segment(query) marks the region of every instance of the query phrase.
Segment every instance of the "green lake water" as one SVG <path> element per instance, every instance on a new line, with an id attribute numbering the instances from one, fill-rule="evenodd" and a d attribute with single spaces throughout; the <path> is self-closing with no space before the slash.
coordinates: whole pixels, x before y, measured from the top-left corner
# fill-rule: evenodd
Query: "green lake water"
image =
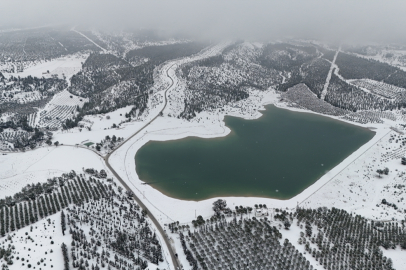
<path id="1" fill-rule="evenodd" d="M 135 157 L 136 169 L 139 178 L 168 196 L 180 199 L 197 201 L 214 197 L 237 196 L 250 196 L 283 199 L 288 199 L 298 194 L 313 183 L 373 137 L 376 133 L 367 129 L 322 116 L 309 113 L 295 112 L 269 105 L 258 120 L 245 120 L 241 118 L 226 116 L 225 123 L 232 131 L 228 136 L 219 138 L 207 139 L 193 137 L 163 142 L 153 141 L 149 142 L 138 150 Z"/>

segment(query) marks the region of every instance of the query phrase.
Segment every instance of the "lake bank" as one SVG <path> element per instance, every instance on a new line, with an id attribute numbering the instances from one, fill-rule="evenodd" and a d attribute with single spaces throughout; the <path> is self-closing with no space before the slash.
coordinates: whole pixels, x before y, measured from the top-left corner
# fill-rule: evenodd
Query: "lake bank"
<path id="1" fill-rule="evenodd" d="M 246 120 L 242 118 L 227 116 L 223 119 L 232 132 L 225 137 L 207 139 L 192 137 L 184 138 L 180 140 L 162 142 L 150 141 L 138 150 L 136 156 L 136 168 L 139 178 L 166 195 L 177 199 L 198 201 L 216 197 L 259 197 L 281 199 L 285 200 L 294 197 L 316 181 L 371 139 L 375 133 L 365 128 L 350 124 L 327 117 L 309 113 L 296 112 L 279 108 L 272 105 L 268 105 L 260 118 L 253 120 Z"/>
<path id="2" fill-rule="evenodd" d="M 220 138 L 228 135 L 231 131 L 224 123 L 224 119 L 229 115 L 246 119 L 257 119 L 262 116 L 265 105 L 270 104 L 292 111 L 316 115 L 320 114 L 305 110 L 291 107 L 280 101 L 279 94 L 272 90 L 266 91 L 251 91 L 249 99 L 240 101 L 235 104 L 225 106 L 224 111 L 218 110 L 209 111 L 200 113 L 195 119 L 188 121 L 171 117 L 163 117 L 159 118 L 143 132 L 131 139 L 126 147 L 122 147 L 110 157 L 110 162 L 121 176 L 133 190 L 136 195 L 140 197 L 157 218 L 162 222 L 189 222 L 197 215 L 201 215 L 205 218 L 209 218 L 213 213 L 211 206 L 212 202 L 220 198 L 225 199 L 224 197 L 219 197 L 198 201 L 176 199 L 165 195 L 160 191 L 148 185 L 143 185 L 137 174 L 134 158 L 139 149 L 150 141 L 164 141 L 177 140 L 188 137 L 211 138 Z M 232 208 L 237 205 L 265 204 L 275 208 L 293 209 L 299 205 L 309 207 L 321 205 L 329 207 L 336 207 L 338 200 L 343 204 L 342 208 L 352 212 L 352 208 L 343 201 L 348 199 L 341 196 L 330 197 L 334 192 L 336 183 L 350 184 L 352 180 L 348 179 L 353 173 L 357 173 L 362 168 L 364 161 L 371 156 L 371 146 L 374 150 L 383 137 L 389 133 L 392 123 L 376 124 L 362 124 L 349 122 L 336 117 L 326 116 L 331 119 L 365 128 L 375 128 L 376 135 L 370 140 L 319 179 L 296 196 L 287 200 L 283 200 L 259 197 L 227 197 L 227 204 Z M 314 197 L 318 198 L 317 204 L 310 200 Z M 369 204 L 374 207 L 376 201 Z M 319 196 L 326 194 L 325 198 Z M 344 191 L 346 195 L 350 193 Z"/>

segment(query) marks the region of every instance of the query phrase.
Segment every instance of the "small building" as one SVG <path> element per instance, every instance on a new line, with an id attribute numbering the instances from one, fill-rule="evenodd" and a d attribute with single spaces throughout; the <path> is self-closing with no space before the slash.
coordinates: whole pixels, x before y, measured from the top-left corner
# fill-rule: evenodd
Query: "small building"
<path id="1" fill-rule="evenodd" d="M 260 209 L 256 209 L 255 214 L 256 217 L 264 217 L 269 215 L 268 210 L 267 208 L 258 208 Z"/>

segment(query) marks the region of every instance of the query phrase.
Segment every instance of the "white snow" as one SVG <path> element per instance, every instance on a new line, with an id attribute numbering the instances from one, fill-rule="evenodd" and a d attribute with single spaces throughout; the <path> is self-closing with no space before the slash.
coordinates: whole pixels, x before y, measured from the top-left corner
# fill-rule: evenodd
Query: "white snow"
<path id="1" fill-rule="evenodd" d="M 3 75 L 7 78 L 12 77 L 10 76 L 19 77 L 17 76 L 24 77 L 30 76 L 39 78 L 43 77 L 47 78 L 54 74 L 58 76 L 58 78 L 62 79 L 64 74 L 67 79 L 71 78 L 75 74 L 82 69 L 82 63 L 84 63 L 88 56 L 88 54 L 77 53 L 77 54 L 70 55 L 50 60 L 51 61 L 43 61 L 36 63 L 31 63 L 32 66 L 25 68 L 23 72 L 15 73 L 9 73 L 3 72 Z"/>
<path id="2" fill-rule="evenodd" d="M 341 45 L 338 50 L 337 50 L 335 54 L 330 68 L 327 76 L 326 81 L 321 94 L 321 98 L 320 99 L 324 100 L 327 93 L 328 88 L 330 80 L 332 75 L 333 69 L 337 67 L 337 65 L 335 63 L 336 60 L 339 52 L 340 52 L 341 48 Z"/>
<path id="3" fill-rule="evenodd" d="M 53 98 L 48 104 L 55 105 L 64 106 L 76 106 L 83 107 L 84 103 L 88 102 L 88 98 L 83 98 L 72 94 L 66 90 L 63 90 L 63 91 L 57 94 L 55 94 Z"/>
<path id="4" fill-rule="evenodd" d="M 392 259 L 393 263 L 393 268 L 398 270 L 405 269 L 406 269 L 406 263 L 405 254 L 405 250 L 401 250 L 400 246 L 395 249 L 390 249 L 386 250 L 382 248 L 381 249 L 383 253 L 383 255 L 387 257 Z"/>
<path id="5" fill-rule="evenodd" d="M 10 153 L 6 155 L 0 155 L 0 199 L 11 195 L 22 190 L 20 189 L 28 184 L 48 181 L 46 179 L 74 170 L 77 172 L 82 172 L 82 168 L 94 168 L 98 170 L 103 169 L 108 171 L 102 158 L 95 153 L 82 148 L 70 147 L 61 145 L 55 148 L 55 146 L 40 148 L 24 153 Z"/>
<path id="6" fill-rule="evenodd" d="M 260 110 L 267 104 L 274 104 L 279 107 L 309 113 L 304 110 L 291 108 L 279 101 L 279 96 L 274 90 L 262 91 L 251 90 L 249 98 L 224 107 L 224 111 L 217 110 L 202 112 L 190 121 L 167 116 L 176 115 L 182 108 L 183 82 L 179 81 L 175 75 L 175 69 L 184 63 L 217 54 L 225 46 L 224 44 L 192 57 L 168 62 L 156 69 L 154 76 L 155 84 L 153 97 L 149 101 L 149 110 L 142 120 L 122 124 L 116 129 L 111 128 L 112 124 L 118 124 L 125 120 L 124 114 L 132 108 L 127 107 L 105 115 L 86 116 L 84 122 L 89 123 L 90 129 L 74 129 L 68 132 L 56 132 L 53 137 L 65 146 L 42 148 L 24 153 L 15 153 L 0 157 L 0 181 L 1 185 L 0 198 L 12 194 L 28 183 L 36 183 L 59 172 L 67 172 L 73 169 L 80 172 L 83 167 L 107 170 L 101 157 L 94 152 L 85 149 L 72 147 L 85 141 L 98 142 L 107 135 L 128 138 L 156 116 L 164 106 L 163 92 L 171 82 L 166 73 L 175 80 L 173 86 L 167 91 L 166 96 L 169 101 L 164 113 L 112 155 L 110 162 L 119 175 L 123 178 L 159 221 L 163 224 L 173 222 L 188 223 L 197 215 L 201 215 L 205 218 L 212 216 L 212 204 L 217 198 L 200 201 L 185 201 L 168 197 L 148 185 L 143 185 L 136 174 L 134 157 L 138 149 L 151 140 L 162 141 L 180 139 L 189 136 L 208 138 L 226 136 L 231 130 L 223 122 L 225 114 L 251 119 L 255 119 L 261 116 Z M 406 202 L 400 201 L 399 191 L 393 186 L 404 182 L 403 169 L 399 159 L 383 159 L 382 155 L 388 152 L 397 150 L 393 143 L 389 141 L 389 137 L 397 133 L 390 128 L 398 122 L 387 120 L 382 124 L 356 125 L 373 128 L 376 134 L 370 141 L 361 147 L 312 185 L 296 196 L 288 200 L 280 200 L 265 198 L 239 197 L 226 197 L 227 203 L 232 209 L 235 205 L 244 205 L 265 204 L 269 207 L 294 209 L 298 204 L 305 207 L 315 208 L 320 206 L 335 207 L 360 214 L 366 218 L 383 220 L 404 218 L 404 214 L 386 206 L 375 206 L 384 198 L 404 209 Z M 392 258 L 397 269 L 404 269 L 404 263 L 397 250 L 385 251 Z M 290 231 L 283 231 L 284 236 L 297 246 L 298 230 L 293 223 Z M 379 178 L 375 172 L 379 168 L 389 167 L 390 175 Z M 180 246 L 174 244 L 178 253 L 183 254 Z M 336 117 L 331 118 L 345 121 Z"/>
<path id="7" fill-rule="evenodd" d="M 283 229 L 279 229 L 283 236 L 281 240 L 281 244 L 283 243 L 284 239 L 288 239 L 296 248 L 299 252 L 303 254 L 303 255 L 310 263 L 313 267 L 315 269 L 320 270 L 324 270 L 324 267 L 320 265 L 318 261 L 310 254 L 305 250 L 305 246 L 304 244 L 300 245 L 298 242 L 299 236 L 300 238 L 300 232 L 304 230 L 302 230 L 294 223 L 292 223 L 290 228 L 288 229 L 290 230 Z M 313 250 L 313 248 L 315 247 L 311 246 Z"/>
<path id="8" fill-rule="evenodd" d="M 9 234 L 13 236 L 11 240 L 6 240 L 7 236 L 0 239 L 0 245 L 5 248 L 7 248 L 9 243 L 14 246 L 16 254 L 14 254 L 13 264 L 8 266 L 10 270 L 19 269 L 29 269 L 28 264 L 32 265 L 31 269 L 35 268 L 39 269 L 37 264 L 39 261 L 41 269 L 62 269 L 63 261 L 63 257 L 61 248 L 61 244 L 64 243 L 69 247 L 72 240 L 69 233 L 65 233 L 64 237 L 60 228 L 61 220 L 61 215 L 59 212 L 28 226 L 27 226 Z M 46 220 L 50 219 L 50 223 Z M 52 240 L 54 244 L 50 244 Z M 25 261 L 21 261 L 23 257 Z M 42 258 L 44 261 L 40 262 Z"/>

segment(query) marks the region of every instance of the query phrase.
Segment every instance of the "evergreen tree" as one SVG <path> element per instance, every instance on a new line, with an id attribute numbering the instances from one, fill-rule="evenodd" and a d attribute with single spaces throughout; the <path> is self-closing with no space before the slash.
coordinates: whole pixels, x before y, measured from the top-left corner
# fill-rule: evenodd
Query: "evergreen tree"
<path id="1" fill-rule="evenodd" d="M 5 207 L 5 232 L 8 233 L 9 231 L 9 208 L 7 207 Z"/>
<path id="2" fill-rule="evenodd" d="M 63 235 L 65 235 L 66 226 L 65 215 L 63 209 L 61 212 L 61 226 Z"/>
<path id="3" fill-rule="evenodd" d="M 35 198 L 32 202 L 33 206 L 33 210 L 34 220 L 35 222 L 38 221 L 38 212 L 37 205 L 37 201 Z"/>
<path id="4" fill-rule="evenodd" d="M 56 213 L 56 209 L 54 199 L 53 201 L 53 196 L 50 194 L 46 194 L 45 199 L 46 197 L 47 207 L 52 210 L 49 212 L 52 214 Z"/>
<path id="5" fill-rule="evenodd" d="M 49 210 L 48 210 L 44 197 L 46 196 L 40 198 L 43 211 L 43 217 L 44 217 L 48 216 Z"/>
<path id="6" fill-rule="evenodd" d="M 309 221 L 307 221 L 305 226 L 306 234 L 309 238 L 312 234 L 312 227 Z"/>
<path id="7" fill-rule="evenodd" d="M 13 207 L 10 207 L 10 231 L 14 231 L 15 230 L 14 215 L 13 211 Z"/>
<path id="8" fill-rule="evenodd" d="M 0 213 L 0 223 L 1 227 L 0 234 L 3 238 L 4 237 L 6 232 L 5 231 L 5 226 L 4 211 L 4 207 L 2 207 Z"/>
<path id="9" fill-rule="evenodd" d="M 70 269 L 69 266 L 69 258 L 68 254 L 67 247 L 64 242 L 61 246 L 64 259 L 64 270 L 68 270 Z"/>
<path id="10" fill-rule="evenodd" d="M 70 204 L 71 202 L 72 204 L 72 201 L 69 190 L 68 189 L 65 185 L 64 187 L 62 187 L 61 191 L 63 196 L 67 198 L 67 203 L 66 205 Z"/>
<path id="11" fill-rule="evenodd" d="M 39 218 L 43 219 L 42 218 L 44 217 L 43 208 L 42 200 L 41 199 L 43 198 L 38 198 L 36 202 L 37 202 L 38 212 Z"/>
<path id="12" fill-rule="evenodd" d="M 28 211 L 27 207 L 27 203 L 24 203 L 24 220 L 25 226 L 29 225 L 30 224 L 29 219 Z"/>
<path id="13" fill-rule="evenodd" d="M 57 193 L 53 193 L 51 196 L 53 204 L 55 204 L 56 213 L 57 212 L 61 210 L 61 209 L 58 199 L 57 195 L 55 194 Z"/>
<path id="14" fill-rule="evenodd" d="M 16 203 L 15 208 L 15 221 L 17 230 L 21 228 L 21 226 L 19 216 L 20 216 L 19 211 L 18 205 Z"/>
<path id="15" fill-rule="evenodd" d="M 34 223 L 35 222 L 33 210 L 31 201 L 28 202 L 29 211 L 30 223 Z"/>

